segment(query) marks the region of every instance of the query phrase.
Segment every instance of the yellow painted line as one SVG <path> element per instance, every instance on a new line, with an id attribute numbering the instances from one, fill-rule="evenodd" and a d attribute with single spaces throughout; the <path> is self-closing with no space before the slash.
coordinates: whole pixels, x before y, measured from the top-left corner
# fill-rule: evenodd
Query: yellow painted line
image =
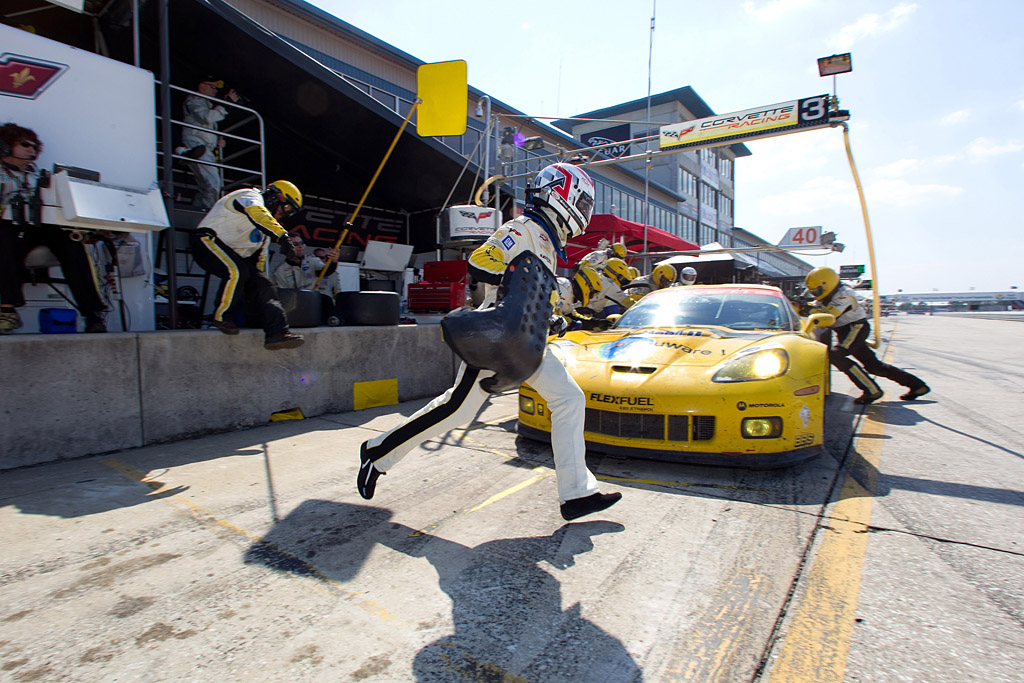
<path id="1" fill-rule="evenodd" d="M 477 511 L 554 474 L 554 470 L 542 466 L 532 468 L 537 474 L 529 479 L 514 485 L 492 496 L 478 505 L 455 512 L 425 527 L 416 530 L 409 534 L 408 537 L 420 536 L 431 532 L 440 526 L 452 520 Z M 496 451 L 491 451 L 500 455 L 507 455 Z"/>
<path id="2" fill-rule="evenodd" d="M 806 590 L 790 616 L 778 657 L 768 680 L 772 683 L 843 683 L 855 618 L 864 559 L 870 534 L 868 533 L 883 441 L 885 423 L 861 417 L 853 451 L 869 465 L 847 469 L 838 500 L 827 519 L 829 526 L 823 529 L 820 544 L 810 569 L 801 581 Z M 851 469 L 855 469 L 863 484 L 853 476 Z M 885 410 L 880 406 L 872 406 L 869 411 Z"/>
<path id="3" fill-rule="evenodd" d="M 256 534 L 225 520 L 219 518 L 205 508 L 179 493 L 175 493 L 160 499 L 170 505 L 184 507 L 194 519 L 208 526 L 213 526 L 227 530 L 251 543 L 261 543 L 282 556 L 299 564 L 315 578 L 314 586 L 329 593 L 340 593 L 355 599 L 360 607 L 384 621 L 406 629 L 412 628 L 411 624 L 406 623 L 379 606 L 376 602 L 361 597 L 361 593 L 344 587 L 341 583 L 322 573 L 314 566 L 302 559 L 262 539 Z M 162 482 L 148 478 L 146 474 L 112 457 L 101 459 L 101 463 L 122 474 L 149 487 L 156 493 L 163 493 L 173 490 Z M 279 572 L 301 579 L 306 577 L 286 572 Z"/>
<path id="4" fill-rule="evenodd" d="M 493 496 L 476 506 L 468 510 L 469 513 L 475 512 L 514 493 L 527 487 L 549 476 L 553 473 L 549 468 L 537 467 L 533 471 L 540 473 L 534 476 L 534 477 L 515 485 Z"/>
<path id="5" fill-rule="evenodd" d="M 739 645 L 755 626 L 752 616 L 755 612 L 765 586 L 769 583 L 764 576 L 750 571 L 743 570 L 733 574 L 726 584 L 716 589 L 715 608 L 704 614 L 686 636 L 687 646 L 685 652 L 677 654 L 665 669 L 671 681 L 694 681 L 709 683 L 713 681 L 733 682 L 725 678 L 734 669 L 733 664 L 743 656 Z"/>
<path id="6" fill-rule="evenodd" d="M 257 542 L 261 539 L 256 535 L 223 519 L 218 518 L 213 514 L 180 493 L 176 493 L 161 499 L 169 503 L 175 503 L 188 509 L 196 519 L 206 524 L 212 524 L 228 530 L 247 539 L 252 542 Z M 137 481 L 146 485 L 156 493 L 164 493 L 172 490 L 165 484 L 159 481 L 148 479 L 145 474 L 114 458 L 106 458 L 100 461 L 105 465 Z"/>

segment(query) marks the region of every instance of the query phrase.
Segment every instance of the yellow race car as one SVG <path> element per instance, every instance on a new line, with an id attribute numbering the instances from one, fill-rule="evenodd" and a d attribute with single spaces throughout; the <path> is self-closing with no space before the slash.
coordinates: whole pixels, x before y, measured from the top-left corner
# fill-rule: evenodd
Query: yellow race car
<path id="1" fill-rule="evenodd" d="M 833 316 L 819 313 L 801 319 L 780 289 L 770 286 L 729 284 L 667 288 L 651 293 L 627 310 L 608 331 L 570 332 L 549 342 L 587 397 L 585 436 L 589 449 L 610 454 L 700 464 L 764 468 L 784 467 L 813 457 L 821 452 L 824 426 L 824 399 L 830 385 L 827 347 L 813 337 L 814 330 L 834 323 Z M 526 383 L 519 390 L 519 435 L 549 442 L 551 416 L 545 401 Z"/>

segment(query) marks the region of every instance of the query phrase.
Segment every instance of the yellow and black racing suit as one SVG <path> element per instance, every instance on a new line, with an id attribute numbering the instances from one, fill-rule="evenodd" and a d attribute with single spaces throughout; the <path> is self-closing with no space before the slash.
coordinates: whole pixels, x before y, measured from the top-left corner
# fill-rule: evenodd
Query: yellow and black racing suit
<path id="1" fill-rule="evenodd" d="M 829 361 L 848 376 L 866 395 L 879 396 L 883 392 L 870 375 L 882 376 L 913 390 L 926 386 L 924 382 L 913 374 L 880 361 L 866 341 L 871 329 L 867 313 L 851 289 L 841 283 L 830 295 L 812 305 L 817 311 L 834 315 L 835 321 L 831 327 L 836 336 L 836 342 L 829 350 Z"/>
<path id="2" fill-rule="evenodd" d="M 209 273 L 221 279 L 215 301 L 213 320 L 235 322 L 236 315 L 244 309 L 258 310 L 262 316 L 262 324 L 267 338 L 275 337 L 288 332 L 288 323 L 275 286 L 266 274 L 269 242 L 288 233 L 267 210 L 259 190 L 255 188 L 235 190 L 219 199 L 200 223 L 191 240 L 192 251 L 197 263 Z"/>

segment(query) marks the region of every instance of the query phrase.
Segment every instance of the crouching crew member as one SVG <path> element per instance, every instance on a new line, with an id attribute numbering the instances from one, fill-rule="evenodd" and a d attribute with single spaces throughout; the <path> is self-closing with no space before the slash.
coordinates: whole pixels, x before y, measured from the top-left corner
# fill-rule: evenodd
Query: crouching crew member
<path id="1" fill-rule="evenodd" d="M 583 170 L 571 165 L 559 163 L 548 166 L 540 171 L 527 191 L 527 208 L 522 215 L 505 223 L 471 256 L 468 266 L 470 275 L 487 286 L 481 310 L 494 306 L 497 289 L 509 264 L 518 256 L 531 251 L 553 276 L 559 254 L 564 257 L 564 247 L 570 238 L 581 235 L 589 223 L 594 203 L 594 184 Z M 561 514 L 566 521 L 608 508 L 622 497 L 619 493 L 599 493 L 596 479 L 586 466 L 584 434 L 585 395 L 549 347 L 543 347 L 539 368 L 525 380 L 545 398 L 552 413 L 552 444 Z M 423 442 L 471 421 L 487 399 L 496 373 L 468 366 L 463 361 L 454 386 L 397 427 L 362 444 L 357 485 L 360 495 L 367 500 L 373 497 L 378 476 L 389 471 L 409 452 Z"/>
<path id="2" fill-rule="evenodd" d="M 811 305 L 815 310 L 834 315 L 835 321 L 830 328 L 836 333 L 837 341 L 829 350 L 829 358 L 831 363 L 846 374 L 855 385 L 864 393 L 853 401 L 858 404 L 869 404 L 881 398 L 884 393 L 869 374 L 885 377 L 910 389 L 901 396 L 901 400 L 913 400 L 928 393 L 930 389 L 925 382 L 910 373 L 881 361 L 866 342 L 871 329 L 867 313 L 849 287 L 842 285 L 835 271 L 826 267 L 814 268 L 806 277 L 805 281 L 808 291 L 816 299 Z"/>
<path id="3" fill-rule="evenodd" d="M 279 300 L 277 289 L 266 273 L 270 239 L 276 240 L 286 260 L 293 257 L 293 248 L 287 232 L 278 221 L 300 209 L 302 205 L 302 195 L 293 183 L 279 180 L 272 183 L 261 193 L 256 187 L 236 190 L 219 199 L 200 223 L 190 242 L 195 261 L 209 273 L 222 279 L 216 297 L 211 324 L 225 334 L 234 335 L 240 332 L 233 316 L 248 303 L 260 310 L 265 336 L 265 348 L 272 350 L 295 348 L 303 343 L 303 336 L 290 332 L 286 313 Z"/>

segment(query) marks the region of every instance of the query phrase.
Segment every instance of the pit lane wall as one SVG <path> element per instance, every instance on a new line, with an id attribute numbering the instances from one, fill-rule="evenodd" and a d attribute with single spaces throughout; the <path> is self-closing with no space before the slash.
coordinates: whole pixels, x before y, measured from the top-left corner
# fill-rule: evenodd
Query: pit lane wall
<path id="1" fill-rule="evenodd" d="M 262 330 L 242 330 L 238 336 L 226 336 L 213 329 L 100 334 L 16 335 L 0 337 L 0 377 L 4 378 L 0 404 L 0 470 L 113 451 L 267 424 L 272 413 L 299 408 L 306 417 L 354 410 L 362 387 L 388 388 L 394 379 L 399 402 L 439 394 L 452 384 L 457 360 L 442 340 L 439 325 L 404 325 L 396 327 L 329 327 L 302 329 L 306 344 L 295 350 L 265 351 Z"/>

